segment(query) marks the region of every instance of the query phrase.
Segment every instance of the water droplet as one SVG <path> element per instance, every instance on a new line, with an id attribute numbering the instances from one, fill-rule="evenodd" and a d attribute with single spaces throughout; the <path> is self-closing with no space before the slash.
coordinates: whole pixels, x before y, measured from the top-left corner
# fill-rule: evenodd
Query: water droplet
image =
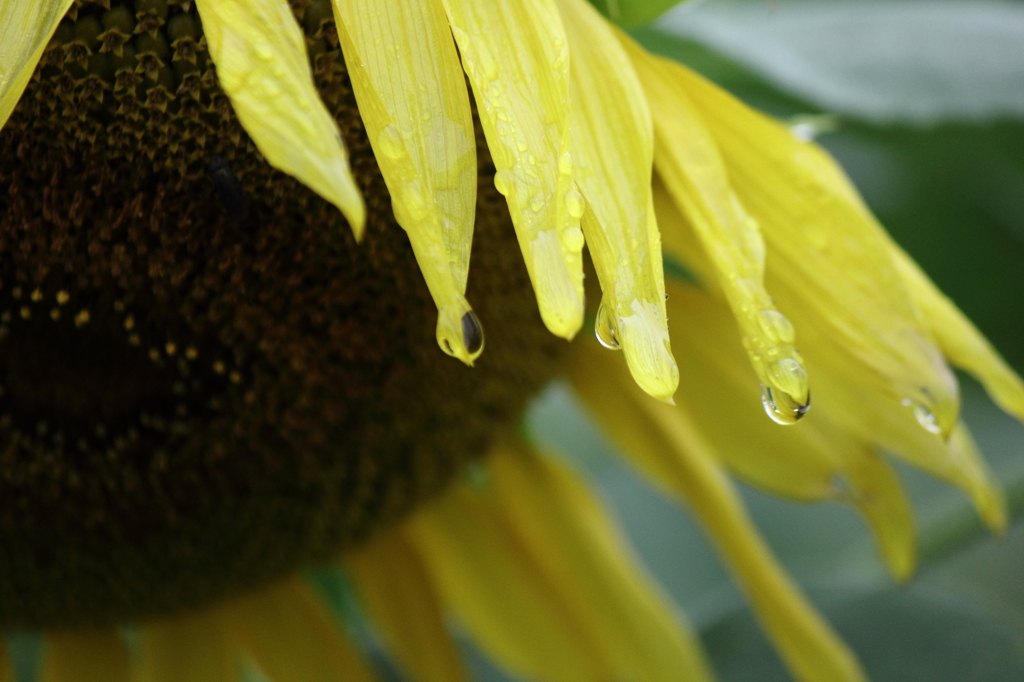
<path id="1" fill-rule="evenodd" d="M 919 424 L 926 430 L 931 433 L 938 435 L 942 435 L 942 429 L 938 419 L 934 412 L 922 403 L 903 398 L 902 404 L 911 407 L 914 415 Z"/>
<path id="2" fill-rule="evenodd" d="M 781 313 L 775 310 L 762 310 L 759 315 L 758 321 L 762 331 L 774 341 L 783 343 L 792 344 L 795 339 L 795 333 L 792 323 Z"/>
<path id="3" fill-rule="evenodd" d="M 484 344 L 484 336 L 482 328 L 478 319 L 473 311 L 468 311 L 461 318 L 464 346 L 471 358 L 475 358 L 482 352 Z"/>
<path id="4" fill-rule="evenodd" d="M 558 168 L 560 173 L 566 175 L 571 175 L 573 171 L 573 164 L 572 157 L 569 151 L 563 151 L 559 158 Z"/>
<path id="5" fill-rule="evenodd" d="M 405 154 L 405 147 L 399 132 L 393 125 L 387 125 L 377 137 L 377 143 L 380 150 L 383 155 L 391 159 L 401 159 Z"/>
<path id="6" fill-rule="evenodd" d="M 532 211 L 539 213 L 543 209 L 544 205 L 544 196 L 542 192 L 537 192 L 530 200 L 530 207 Z"/>
<path id="7" fill-rule="evenodd" d="M 585 243 L 584 232 L 578 227 L 569 227 L 564 230 L 561 235 L 561 241 L 566 250 L 575 253 L 581 251 Z"/>
<path id="8" fill-rule="evenodd" d="M 511 191 L 514 178 L 513 173 L 509 170 L 504 169 L 496 171 L 494 178 L 494 185 L 498 192 L 507 197 Z"/>
<path id="9" fill-rule="evenodd" d="M 808 391 L 808 377 L 806 371 L 798 361 L 790 356 L 767 363 L 765 369 L 767 382 L 778 390 L 793 397 L 794 401 L 798 402 L 806 396 Z"/>
<path id="10" fill-rule="evenodd" d="M 584 199 L 581 193 L 574 189 L 570 189 L 565 195 L 566 208 L 571 217 L 578 220 L 583 216 L 585 209 L 585 204 Z"/>
<path id="11" fill-rule="evenodd" d="M 613 350 L 617 350 L 621 349 L 621 344 L 617 338 L 615 317 L 613 313 L 610 309 L 611 307 L 602 302 L 599 307 L 595 324 L 595 334 L 599 342 L 606 348 Z"/>
<path id="12" fill-rule="evenodd" d="M 779 424 L 786 425 L 793 425 L 802 418 L 810 408 L 810 392 L 807 393 L 807 402 L 802 404 L 794 400 L 786 393 L 780 390 L 774 390 L 770 387 L 762 384 L 761 389 L 762 403 L 766 413 L 772 420 Z"/>

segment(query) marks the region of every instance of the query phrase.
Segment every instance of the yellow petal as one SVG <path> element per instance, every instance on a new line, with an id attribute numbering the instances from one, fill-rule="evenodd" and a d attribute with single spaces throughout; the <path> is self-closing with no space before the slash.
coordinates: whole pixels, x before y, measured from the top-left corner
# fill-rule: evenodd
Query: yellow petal
<path id="1" fill-rule="evenodd" d="M 726 170 L 713 138 L 687 94 L 677 72 L 680 67 L 670 62 L 649 56 L 625 36 L 623 40 L 643 83 L 654 119 L 656 138 L 655 165 L 670 194 L 688 218 L 717 272 L 717 278 L 739 323 L 744 343 L 759 380 L 771 390 L 779 407 L 775 417 L 784 423 L 792 423 L 801 417 L 809 400 L 808 378 L 800 355 L 794 346 L 794 328 L 776 308 L 764 285 L 765 246 L 758 223 L 747 212 L 731 188 Z"/>
<path id="2" fill-rule="evenodd" d="M 127 654 L 121 638 L 115 629 L 83 633 L 61 633 L 47 636 L 41 667 L 41 682 L 127 682 L 131 679 L 129 671 Z"/>
<path id="3" fill-rule="evenodd" d="M 375 678 L 343 633 L 298 578 L 227 603 L 222 609 L 226 626 L 245 651 L 272 682 L 372 682 Z"/>
<path id="4" fill-rule="evenodd" d="M 612 345 L 621 345 L 633 377 L 644 390 L 658 399 L 671 399 L 678 382 L 678 371 L 669 342 L 664 296 L 661 244 L 651 204 L 651 172 L 655 136 L 643 91 L 630 62 L 609 25 L 586 0 L 559 0 L 559 9 L 564 22 L 572 56 L 571 69 L 572 108 L 570 120 L 573 172 L 588 209 L 583 215 L 582 225 L 603 291 L 602 312 L 598 314 L 599 334 Z"/>
<path id="5" fill-rule="evenodd" d="M 914 527 L 910 504 L 893 470 L 876 452 L 876 443 L 846 429 L 835 419 L 827 399 L 820 402 L 797 429 L 777 429 L 761 413 L 757 380 L 745 358 L 732 315 L 724 301 L 691 287 L 670 282 L 668 305 L 672 319 L 686 320 L 686 327 L 674 336 L 674 350 L 688 361 L 682 366 L 677 404 L 698 422 L 717 456 L 742 478 L 773 493 L 807 501 L 829 500 L 852 504 L 870 524 L 886 564 L 897 579 L 906 579 L 912 571 L 915 559 Z M 818 375 L 812 352 L 805 353 L 808 366 Z"/>
<path id="6" fill-rule="evenodd" d="M 467 680 L 458 652 L 444 625 L 440 599 L 418 553 L 401 530 L 396 529 L 377 536 L 363 548 L 346 554 L 344 564 L 353 579 L 368 615 L 404 671 L 416 682 L 459 682 Z"/>
<path id="7" fill-rule="evenodd" d="M 1024 382 L 1005 362 L 979 331 L 947 297 L 942 294 L 907 254 L 893 242 L 891 246 L 893 259 L 905 282 L 912 298 L 921 310 L 927 324 L 942 351 L 953 364 L 969 372 L 984 385 L 994 401 L 1004 410 L 1024 421 Z"/>
<path id="8" fill-rule="evenodd" d="M 769 286 L 780 307 L 801 331 L 801 348 L 806 352 L 810 323 L 829 344 L 837 364 L 846 364 L 864 385 L 874 388 L 863 395 L 886 396 L 898 405 L 904 400 L 930 414 L 938 430 L 948 437 L 958 419 L 959 395 L 955 379 L 920 322 L 920 316 L 890 255 L 888 241 L 839 172 L 821 161 L 827 157 L 821 149 L 792 135 L 788 128 L 748 108 L 732 96 L 680 66 L 671 66 L 673 83 L 688 94 L 716 142 L 731 185 L 744 205 L 760 224 L 767 245 Z M 790 305 L 785 304 L 782 286 L 793 294 Z M 897 409 L 905 419 L 915 407 Z"/>
<path id="9" fill-rule="evenodd" d="M 570 340 L 583 324 L 583 276 L 581 252 L 584 242 L 574 199 L 578 194 L 573 177 L 573 163 L 569 148 L 569 53 L 565 35 L 554 0 L 443 0 L 466 73 L 472 85 L 480 118 L 496 170 L 494 185 L 506 198 L 544 323 L 552 333 Z"/>
<path id="10" fill-rule="evenodd" d="M 161 619 L 142 629 L 141 657 L 138 664 L 139 682 L 237 682 L 238 676 L 239 652 L 228 637 L 221 618 L 214 610 L 199 613 Z"/>
<path id="11" fill-rule="evenodd" d="M 470 631 L 475 640 L 509 671 L 528 678 L 549 682 L 588 682 L 599 679 L 606 659 L 595 643 L 586 638 L 532 557 L 524 552 L 520 542 L 480 492 L 459 484 L 442 498 L 418 513 L 407 527 L 446 605 Z"/>
<path id="12" fill-rule="evenodd" d="M 0 0 L 0 100 L 0 129 L 4 126 L 26 87 L 48 43 L 64 15 L 72 4 L 73 0 Z"/>
<path id="13" fill-rule="evenodd" d="M 801 351 L 815 375 L 814 409 L 854 440 L 873 450 L 885 450 L 967 492 L 984 519 L 995 520 L 1002 501 L 997 484 L 980 457 L 958 456 L 944 440 L 936 416 L 894 389 L 890 382 L 900 379 L 882 373 L 892 369 L 883 364 L 870 364 L 877 359 L 867 351 L 873 346 L 884 356 L 888 345 L 899 339 L 890 330 L 864 329 L 848 320 L 837 320 L 823 309 L 802 281 L 780 271 L 779 259 L 772 258 L 775 241 L 768 231 L 769 259 L 767 277 L 778 304 L 801 328 Z M 888 497 L 873 497 L 865 490 L 859 508 L 872 523 L 889 564 L 898 576 L 909 570 L 912 552 L 891 553 L 906 543 L 900 538 L 910 534 L 909 524 L 888 522 L 879 527 L 885 508 L 897 514 L 902 505 L 896 497 L 897 483 L 880 479 L 870 483 L 888 491 Z M 682 261 L 704 280 L 711 267 L 688 221 L 677 210 L 656 179 L 654 186 L 655 201 L 665 238 L 666 253 Z M 950 381 L 955 395 L 956 387 L 937 350 L 922 335 L 908 334 L 917 351 L 934 362 L 933 368 L 939 381 Z M 852 189 L 843 189 L 837 175 L 832 185 L 836 195 L 849 197 L 853 208 L 866 215 Z M 855 473 L 868 483 L 870 470 L 857 467 L 845 473 L 851 480 Z M 906 311 L 902 324 L 914 326 L 914 311 Z M 748 412 L 753 410 L 754 397 L 747 398 Z M 690 340 L 676 333 L 677 343 Z M 824 169 L 814 177 L 828 177 Z M 734 402 L 731 411 L 743 403 Z M 709 419 L 709 426 L 719 423 Z"/>
<path id="14" fill-rule="evenodd" d="M 866 680 L 854 656 L 815 611 L 776 562 L 747 515 L 738 496 L 692 418 L 684 410 L 651 400 L 610 367 L 600 370 L 597 350 L 592 343 L 579 345 L 574 351 L 588 354 L 572 361 L 570 368 L 572 383 L 621 450 L 659 485 L 687 502 L 709 535 L 747 595 L 756 614 L 796 678 L 805 682 Z"/>
<path id="15" fill-rule="evenodd" d="M 441 0 L 334 0 L 338 31 L 361 116 L 391 196 L 396 219 L 406 231 L 438 311 L 437 340 L 443 350 L 469 364 L 483 351 L 479 328 L 465 295 L 473 230 L 477 180 L 475 136 L 464 76 Z"/>
<path id="16" fill-rule="evenodd" d="M 196 4 L 220 84 L 230 99 L 238 119 L 268 162 L 276 168 L 297 178 L 322 197 L 336 206 L 346 217 L 357 239 L 361 238 L 365 222 L 365 206 L 349 167 L 346 149 L 335 121 L 321 100 L 314 84 L 305 47 L 305 39 L 286 0 L 197 0 Z"/>
<path id="17" fill-rule="evenodd" d="M 578 620 L 612 664 L 604 678 L 642 680 L 649 682 L 684 680 L 691 682 L 713 678 L 702 650 L 693 635 L 665 605 L 669 598 L 650 586 L 636 566 L 629 559 L 630 554 L 600 504 L 579 478 L 550 458 L 539 457 L 521 443 L 512 443 L 491 454 L 488 463 L 499 511 Z"/>

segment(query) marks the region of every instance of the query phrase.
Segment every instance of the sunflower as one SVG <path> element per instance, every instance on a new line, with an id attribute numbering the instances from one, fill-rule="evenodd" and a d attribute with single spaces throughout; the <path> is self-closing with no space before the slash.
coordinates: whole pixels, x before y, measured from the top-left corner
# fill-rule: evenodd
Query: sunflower
<path id="1" fill-rule="evenodd" d="M 947 361 L 977 376 L 1004 409 L 1024 418 L 1024 386 L 987 342 L 885 233 L 826 153 L 677 64 L 649 56 L 581 0 L 315 0 L 0 0 L 0 539 L 0 628 L 43 632 L 42 680 L 229 681 L 244 673 L 277 681 L 374 679 L 381 651 L 411 680 L 466 680 L 450 627 L 461 628 L 510 671 L 538 680 L 708 680 L 710 668 L 692 632 L 632 558 L 614 523 L 579 474 L 533 447 L 517 425 L 528 400 L 552 378 L 563 374 L 634 465 L 693 511 L 708 532 L 796 679 L 864 680 L 859 664 L 774 560 L 743 509 L 729 475 L 792 499 L 847 502 L 863 515 L 893 576 L 904 580 L 915 564 L 911 508 L 885 452 L 962 488 L 994 531 L 1007 523 L 1001 495 L 960 418 L 958 386 Z M 329 605 L 354 594 L 369 626 L 337 622 Z M 586 323 L 597 331 L 567 345 Z"/>

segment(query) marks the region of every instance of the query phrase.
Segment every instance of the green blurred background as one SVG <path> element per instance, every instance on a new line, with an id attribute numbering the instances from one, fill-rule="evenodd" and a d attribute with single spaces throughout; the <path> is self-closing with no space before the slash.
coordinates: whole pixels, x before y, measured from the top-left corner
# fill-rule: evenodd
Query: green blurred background
<path id="1" fill-rule="evenodd" d="M 884 225 L 1019 371 L 1024 371 L 1024 2 L 978 0 L 710 0 L 682 5 L 656 0 L 592 0 L 598 8 L 625 26 L 650 50 L 685 63 L 753 105 L 786 120 L 803 122 L 844 166 Z M 851 510 L 834 505 L 793 505 L 744 488 L 745 498 L 757 523 L 779 557 L 855 651 L 875 682 L 1021 682 L 1024 668 L 1024 427 L 995 408 L 977 384 L 962 375 L 965 419 L 1007 490 L 1015 518 L 1004 539 L 989 538 L 961 494 L 906 467 L 900 469 L 916 503 L 922 565 L 908 585 L 895 586 L 881 568 L 865 529 Z M 535 405 L 530 422 L 536 436 L 587 469 L 617 513 L 642 558 L 702 634 L 722 682 L 790 680 L 715 556 L 687 516 L 625 469 L 565 388 L 556 385 Z M 473 657 L 483 680 L 502 680 L 479 657 Z"/>

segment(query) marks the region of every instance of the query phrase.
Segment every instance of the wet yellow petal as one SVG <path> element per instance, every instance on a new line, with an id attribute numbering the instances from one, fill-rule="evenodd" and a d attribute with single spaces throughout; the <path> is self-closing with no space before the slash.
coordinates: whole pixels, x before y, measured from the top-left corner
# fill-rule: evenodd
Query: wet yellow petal
<path id="1" fill-rule="evenodd" d="M 115 629 L 85 633 L 61 633 L 47 636 L 41 666 L 40 682 L 128 682 L 130 678 L 127 653 L 121 638 Z"/>
<path id="2" fill-rule="evenodd" d="M 943 295 L 905 252 L 893 243 L 892 248 L 893 259 L 905 282 L 912 298 L 921 310 L 928 326 L 942 351 L 953 364 L 969 372 L 983 384 L 995 402 L 1004 410 L 1024 421 L 1024 382 L 1005 362 L 998 353 L 977 329 L 947 297 Z"/>
<path id="3" fill-rule="evenodd" d="M 746 349 L 760 381 L 772 390 L 779 407 L 779 417 L 784 423 L 794 421 L 801 416 L 808 401 L 808 377 L 799 353 L 794 346 L 794 328 L 776 308 L 764 285 L 765 246 L 758 223 L 748 213 L 731 188 L 724 164 L 712 137 L 686 92 L 678 76 L 679 65 L 649 56 L 627 38 L 622 38 L 644 86 L 654 119 L 656 138 L 655 165 L 670 194 L 689 219 L 717 272 L 717 278 L 739 323 Z"/>
<path id="4" fill-rule="evenodd" d="M 26 87 L 50 39 L 74 0 L 0 0 L 0 90 L 0 129 L 4 126 Z"/>
<path id="5" fill-rule="evenodd" d="M 695 682 L 713 678 L 702 650 L 693 635 L 665 605 L 669 598 L 651 587 L 631 560 L 614 526 L 586 485 L 566 468 L 549 458 L 539 457 L 521 443 L 513 443 L 492 454 L 488 463 L 500 512 L 548 577 L 567 605 L 612 664 L 605 678 L 642 680 L 649 682 L 684 680 Z"/>
<path id="6" fill-rule="evenodd" d="M 672 319 L 686 320 L 686 327 L 674 336 L 674 349 L 688 361 L 682 365 L 677 404 L 698 422 L 716 454 L 736 473 L 759 487 L 784 496 L 809 501 L 829 500 L 851 504 L 868 520 L 886 564 L 895 577 L 902 580 L 910 575 L 916 558 L 912 509 L 894 471 L 876 452 L 877 444 L 849 431 L 834 419 L 828 400 L 823 400 L 796 429 L 779 429 L 762 417 L 756 376 L 745 359 L 732 315 L 724 301 L 692 287 L 670 283 L 668 305 Z M 805 355 L 809 367 L 818 375 L 810 353 Z"/>
<path id="7" fill-rule="evenodd" d="M 475 136 L 464 76 L 441 0 L 334 0 L 338 31 L 360 113 L 391 196 L 396 219 L 406 231 L 438 311 L 437 340 L 442 349 L 470 365 L 482 350 L 482 339 L 471 327 L 468 335 L 463 328 L 474 317 L 465 294 L 470 257 L 477 186 Z"/>
<path id="8" fill-rule="evenodd" d="M 344 564 L 353 579 L 368 615 L 404 671 L 416 682 L 459 682 L 467 679 L 457 650 L 444 625 L 440 599 L 418 553 L 400 529 L 378 535 L 364 547 L 345 555 Z"/>
<path id="9" fill-rule="evenodd" d="M 216 611 L 208 611 L 187 615 L 161 619 L 142 629 L 142 643 L 138 668 L 138 682 L 237 682 L 238 677 L 239 651 L 228 637 L 222 620 Z"/>
<path id="10" fill-rule="evenodd" d="M 767 245 L 769 286 L 780 307 L 801 331 L 801 349 L 806 352 L 811 319 L 837 361 L 872 389 L 860 395 L 886 396 L 897 404 L 905 400 L 928 411 L 938 430 L 948 436 L 958 419 L 959 397 L 956 381 L 933 344 L 929 330 L 921 328 L 919 314 L 890 256 L 888 241 L 839 172 L 821 163 L 826 156 L 821 149 L 792 135 L 788 128 L 755 111 L 682 66 L 672 66 L 675 87 L 683 89 L 699 111 L 721 154 L 731 185 L 748 211 L 759 221 Z M 780 288 L 786 287 L 792 295 L 787 306 Z M 905 419 L 915 407 L 897 409 Z"/>
<path id="11" fill-rule="evenodd" d="M 321 100 L 313 82 L 303 35 L 286 0 L 197 0 L 196 4 L 220 84 L 230 99 L 238 119 L 268 162 L 274 167 L 295 177 L 338 208 L 346 217 L 357 239 L 361 237 L 365 222 L 365 206 L 348 165 L 347 153 L 337 125 Z"/>
<path id="12" fill-rule="evenodd" d="M 779 260 L 772 257 L 775 243 L 770 232 L 766 233 L 769 251 L 767 278 L 778 304 L 801 329 L 801 351 L 816 377 L 812 414 L 824 412 L 826 420 L 871 450 L 885 450 L 967 492 L 984 519 L 996 520 L 1002 504 L 998 486 L 980 457 L 958 456 L 940 435 L 936 416 L 891 387 L 892 377 L 880 373 L 889 368 L 870 364 L 875 359 L 857 344 L 875 344 L 880 353 L 886 353 L 886 346 L 895 336 L 887 330 L 862 329 L 849 320 L 836 320 L 820 307 L 803 282 L 780 271 Z M 666 254 L 682 261 L 705 281 L 711 266 L 687 220 L 679 213 L 656 178 L 654 185 L 655 202 L 664 234 Z M 899 522 L 883 530 L 877 527 L 887 506 L 895 513 L 900 507 L 895 493 L 897 483 L 878 480 L 873 483 L 888 491 L 888 497 L 872 497 L 865 491 L 859 508 L 876 528 L 876 539 L 891 552 L 905 543 L 899 539 L 910 531 Z M 932 359 L 938 380 L 951 382 L 954 395 L 957 389 L 937 350 L 923 336 L 910 334 L 919 353 Z M 900 576 L 899 566 L 909 567 L 909 553 L 902 551 L 895 555 L 886 554 L 890 567 Z M 833 185 L 837 194 L 849 196 L 852 206 L 860 202 L 852 189 L 842 189 L 838 174 Z M 856 473 L 866 482 L 868 471 L 856 468 L 846 472 L 851 477 Z M 826 177 L 828 172 L 824 168 L 815 177 Z M 709 419 L 707 424 L 711 427 L 720 422 Z M 676 333 L 677 341 L 690 340 Z M 754 396 L 747 399 L 753 411 Z M 915 322 L 903 317 L 905 326 Z M 851 276 L 844 272 L 836 278 Z M 867 209 L 857 208 L 864 216 Z"/>
<path id="13" fill-rule="evenodd" d="M 339 627 L 301 581 L 296 578 L 280 585 L 264 589 L 252 595 L 230 602 L 222 608 L 225 624 L 244 650 L 272 682 L 372 682 L 375 678 Z"/>
<path id="14" fill-rule="evenodd" d="M 569 371 L 574 385 L 619 448 L 658 484 L 688 503 L 748 596 L 756 614 L 796 678 L 804 682 L 861 681 L 866 679 L 853 655 L 815 611 L 776 562 L 747 515 L 738 496 L 692 418 L 681 409 L 651 400 L 611 367 L 595 369 L 600 363 L 598 349 L 594 343 L 579 345 Z"/>
<path id="15" fill-rule="evenodd" d="M 602 338 L 622 347 L 631 373 L 642 388 L 657 399 L 670 399 L 678 384 L 678 371 L 669 343 L 665 305 L 660 237 L 651 205 L 651 175 L 654 141 L 652 124 L 642 89 L 628 57 L 608 24 L 586 0 L 559 0 L 559 8 L 566 28 L 571 54 L 571 90 L 572 106 L 570 122 L 574 175 L 587 205 L 581 224 L 602 286 L 604 311 L 597 316 Z M 585 207 L 580 200 L 577 213 Z"/>
<path id="16" fill-rule="evenodd" d="M 570 340 L 583 324 L 583 276 L 581 250 L 585 242 L 579 224 L 581 213 L 574 208 L 578 194 L 573 177 L 573 163 L 569 148 L 569 52 L 565 35 L 554 0 L 443 0 L 466 72 L 472 85 L 480 118 L 496 170 L 494 185 L 506 197 L 543 320 L 550 332 Z"/>

